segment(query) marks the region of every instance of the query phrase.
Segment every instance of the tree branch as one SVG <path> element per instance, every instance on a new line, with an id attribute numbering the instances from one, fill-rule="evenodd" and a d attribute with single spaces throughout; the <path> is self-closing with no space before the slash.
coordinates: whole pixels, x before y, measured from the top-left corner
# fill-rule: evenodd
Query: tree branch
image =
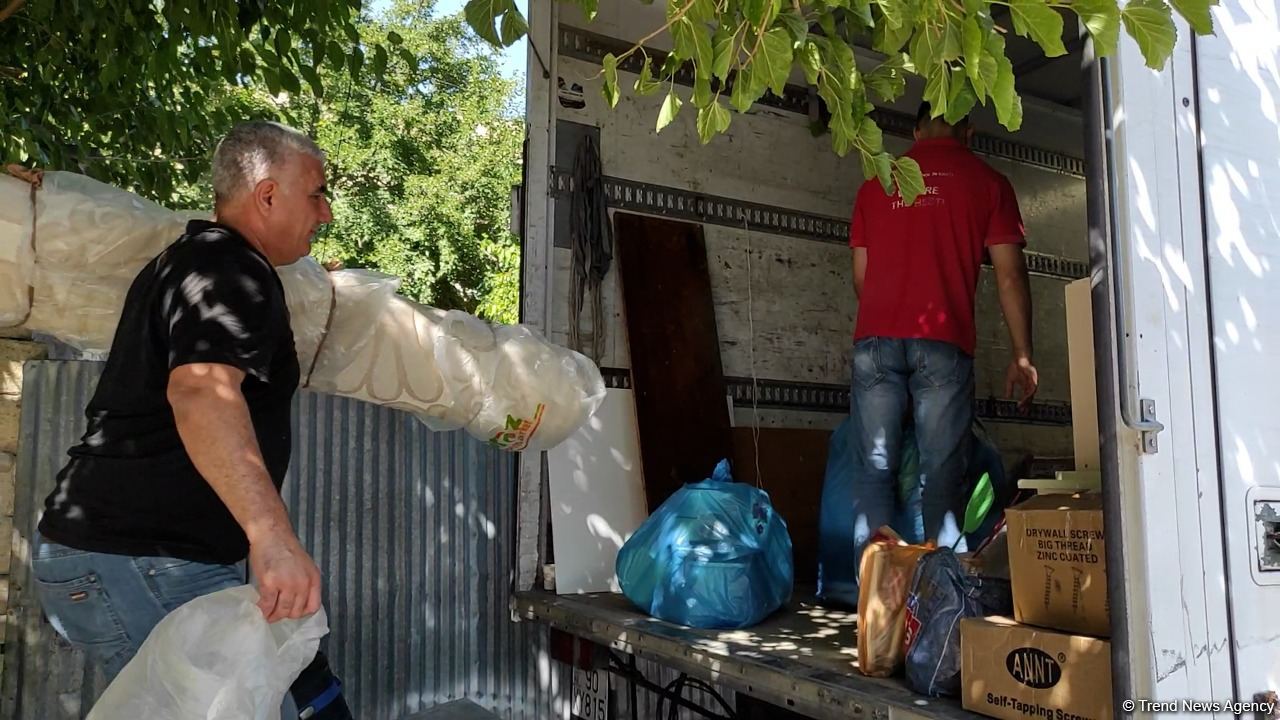
<path id="1" fill-rule="evenodd" d="M 25 4 L 25 0 L 11 0 L 3 10 L 0 10 L 0 22 L 2 22 L 17 12 Z"/>

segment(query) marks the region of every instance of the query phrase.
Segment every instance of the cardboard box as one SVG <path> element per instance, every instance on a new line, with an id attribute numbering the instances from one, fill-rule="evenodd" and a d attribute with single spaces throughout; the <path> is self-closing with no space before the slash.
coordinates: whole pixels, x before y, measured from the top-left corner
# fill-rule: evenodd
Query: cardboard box
<path id="1" fill-rule="evenodd" d="M 1111 720 L 1113 716 L 1111 689 L 1111 662 L 1109 641 L 1085 636 L 1073 635 L 1017 624 L 1006 618 L 969 618 L 961 620 L 963 708 L 993 717 L 1015 720 L 1031 717 L 1058 720 Z"/>
<path id="2" fill-rule="evenodd" d="M 1097 400 L 1094 339 L 1091 300 L 1091 278 L 1086 277 L 1065 285 L 1066 330 L 1067 334 L 1069 378 L 1074 449 L 1076 470 L 1100 470 L 1100 442 Z"/>
<path id="3" fill-rule="evenodd" d="M 1096 494 L 1071 495 L 1038 495 L 1006 511 L 1009 539 L 1009 558 L 1015 617 L 1018 621 L 1055 629 L 1109 638 L 1110 629 L 1106 574 L 1105 545 L 1101 496 Z"/>

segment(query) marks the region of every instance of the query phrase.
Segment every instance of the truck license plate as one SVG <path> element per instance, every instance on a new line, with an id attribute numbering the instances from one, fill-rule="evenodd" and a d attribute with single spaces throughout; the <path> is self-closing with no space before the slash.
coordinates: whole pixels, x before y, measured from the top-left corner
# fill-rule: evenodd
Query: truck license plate
<path id="1" fill-rule="evenodd" d="M 589 671 L 574 667 L 572 682 L 572 695 L 571 716 L 583 720 L 608 720 L 609 694 L 608 676 L 604 670 L 598 669 Z"/>

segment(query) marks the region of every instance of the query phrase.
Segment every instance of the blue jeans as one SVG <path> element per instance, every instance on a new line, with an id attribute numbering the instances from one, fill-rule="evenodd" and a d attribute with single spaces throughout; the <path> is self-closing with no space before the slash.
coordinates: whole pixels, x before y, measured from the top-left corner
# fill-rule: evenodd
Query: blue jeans
<path id="1" fill-rule="evenodd" d="M 162 557 L 136 557 L 83 551 L 51 542 L 36 535 L 32 564 L 42 608 L 57 632 L 103 666 L 108 684 L 123 669 L 162 618 L 190 600 L 221 590 L 247 584 L 243 565 L 213 565 Z M 299 716 L 291 694 L 286 691 L 281 717 L 293 719 Z"/>
<path id="2" fill-rule="evenodd" d="M 925 538 L 947 547 L 964 542 L 961 536 L 964 509 L 963 486 L 970 451 L 973 417 L 974 389 L 973 359 L 954 344 L 931 340 L 870 337 L 854 343 L 851 391 L 851 441 L 856 480 L 854 484 L 854 552 L 859 561 L 872 533 L 893 519 L 904 422 L 910 411 L 919 452 L 923 518 Z"/>

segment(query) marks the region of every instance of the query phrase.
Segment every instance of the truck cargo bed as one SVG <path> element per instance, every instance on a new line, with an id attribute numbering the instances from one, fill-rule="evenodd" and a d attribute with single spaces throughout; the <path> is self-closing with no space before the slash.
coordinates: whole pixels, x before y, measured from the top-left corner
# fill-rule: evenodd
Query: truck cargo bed
<path id="1" fill-rule="evenodd" d="M 925 698 L 912 692 L 901 678 L 882 679 L 863 676 L 857 669 L 856 613 L 825 608 L 803 595 L 758 626 L 736 631 L 699 630 L 664 622 L 638 612 L 623 596 L 614 594 L 558 595 L 538 590 L 517 593 L 512 602 L 517 615 L 612 648 L 647 659 L 817 719 L 981 718 L 962 709 L 958 701 Z"/>

